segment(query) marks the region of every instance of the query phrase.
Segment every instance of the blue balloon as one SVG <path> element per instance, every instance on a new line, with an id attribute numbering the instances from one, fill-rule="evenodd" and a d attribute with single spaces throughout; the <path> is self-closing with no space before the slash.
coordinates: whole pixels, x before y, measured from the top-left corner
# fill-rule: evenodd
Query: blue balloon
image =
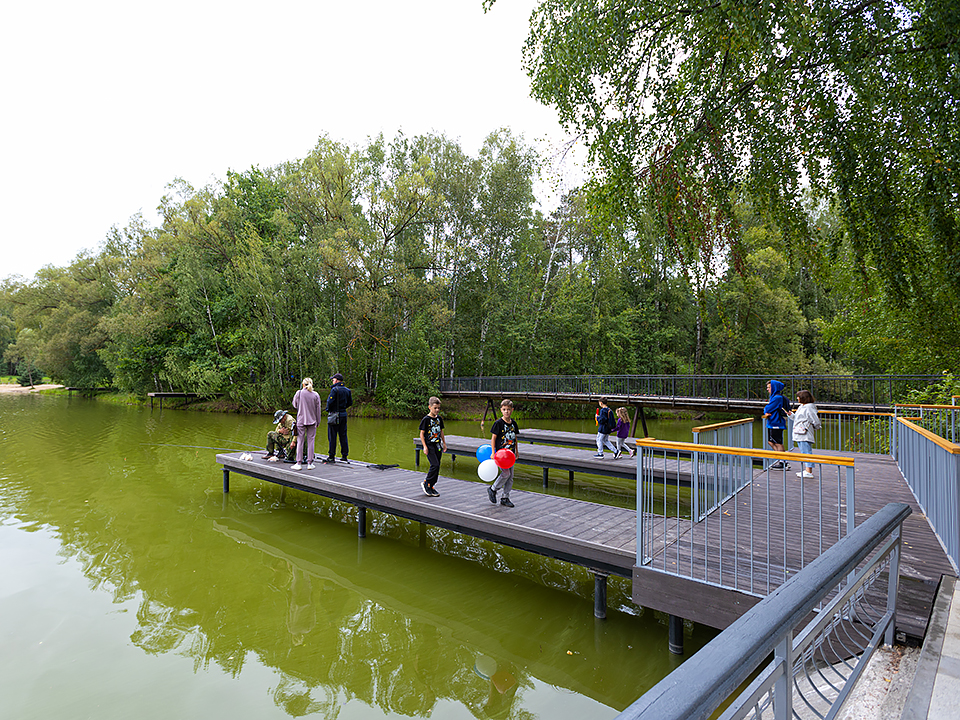
<path id="1" fill-rule="evenodd" d="M 493 450 L 491 444 L 484 444 L 479 447 L 476 452 L 477 460 L 481 463 L 492 458 L 493 454 Z"/>

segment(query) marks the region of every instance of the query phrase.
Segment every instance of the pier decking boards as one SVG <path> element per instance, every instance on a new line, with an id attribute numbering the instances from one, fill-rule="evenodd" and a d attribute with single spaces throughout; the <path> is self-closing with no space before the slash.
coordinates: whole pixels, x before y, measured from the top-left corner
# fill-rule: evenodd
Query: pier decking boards
<path id="1" fill-rule="evenodd" d="M 603 459 L 592 457 L 596 451 L 595 443 L 590 450 L 581 445 L 573 447 L 558 447 L 543 445 L 534 445 L 527 442 L 520 446 L 517 464 L 542 468 L 545 488 L 549 478 L 549 469 L 567 471 L 572 482 L 573 473 L 585 473 L 629 479 L 635 482 L 636 476 L 637 460 L 625 453 L 617 460 L 613 460 L 613 453 L 607 450 Z M 453 435 L 447 435 L 447 455 L 475 457 L 477 449 L 482 445 L 489 444 L 489 440 Z M 674 483 L 678 477 L 681 485 L 690 485 L 690 475 L 681 468 L 678 473 L 675 461 L 668 461 L 668 476 Z M 422 448 L 418 437 L 414 441 L 419 467 Z M 521 431 L 520 441 L 532 436 L 533 431 Z M 662 468 L 653 470 L 656 477 L 662 478 Z M 542 437 L 553 431 L 538 431 Z M 564 435 L 584 435 L 579 433 L 564 433 Z"/>
<path id="2" fill-rule="evenodd" d="M 581 500 L 513 489 L 514 509 L 489 503 L 485 484 L 440 476 L 438 499 L 424 495 L 420 484 L 426 474 L 398 468 L 379 470 L 362 462 L 318 464 L 314 470 L 293 471 L 288 464 L 240 460 L 239 453 L 217 454 L 217 462 L 223 465 L 225 491 L 230 471 L 356 505 L 362 523 L 368 508 L 577 564 L 600 573 L 633 578 L 633 599 L 637 604 L 722 629 L 759 601 L 755 595 L 636 565 L 636 511 Z M 856 455 L 856 516 L 858 524 L 890 502 L 904 502 L 914 510 L 904 523 L 897 628 L 915 639 L 923 636 L 940 574 L 956 574 L 892 458 L 876 455 Z M 592 459 L 582 450 L 549 447 L 539 448 L 526 444 L 520 448 L 521 458 L 543 467 L 636 478 L 636 459 Z M 652 564 L 677 561 L 670 554 L 678 537 L 707 530 L 704 547 L 711 573 L 719 573 L 720 564 L 710 523 L 693 524 L 689 520 L 654 518 L 658 547 Z M 787 494 L 787 505 L 770 507 L 770 523 L 800 525 L 800 492 Z M 748 491 L 761 498 L 765 482 L 801 485 L 792 471 L 787 474 L 757 472 Z M 821 551 L 812 539 L 807 547 L 786 547 L 787 568 L 800 567 L 801 551 L 807 563 Z M 447 437 L 448 451 L 472 456 L 483 439 Z M 765 536 L 752 538 L 754 556 L 765 557 L 768 552 Z M 842 513 L 837 497 L 825 499 L 825 518 Z M 714 512 L 735 514 L 731 503 L 746 501 L 743 491 Z M 754 593 L 766 592 L 766 577 L 754 576 Z M 780 584 L 783 578 L 771 578 L 771 588 Z M 805 522 L 812 522 L 809 507 L 804 512 Z M 704 565 L 703 556 L 694 559 L 695 565 Z M 767 511 L 755 503 L 754 513 Z M 725 564 L 725 578 L 734 564 Z M 717 583 L 716 574 L 708 581 Z"/>

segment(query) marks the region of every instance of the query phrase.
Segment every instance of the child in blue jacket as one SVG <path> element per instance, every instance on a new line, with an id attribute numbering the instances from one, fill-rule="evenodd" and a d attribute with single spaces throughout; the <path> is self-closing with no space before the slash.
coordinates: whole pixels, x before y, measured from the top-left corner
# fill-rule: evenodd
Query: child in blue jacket
<path id="1" fill-rule="evenodd" d="M 777 380 L 770 380 L 767 384 L 767 388 L 770 398 L 764 409 L 763 417 L 765 421 L 767 441 L 772 450 L 784 453 L 783 435 L 787 425 L 787 417 L 791 410 L 790 402 L 783 395 L 784 384 Z M 790 465 L 778 460 L 769 467 L 773 469 L 789 469 Z"/>

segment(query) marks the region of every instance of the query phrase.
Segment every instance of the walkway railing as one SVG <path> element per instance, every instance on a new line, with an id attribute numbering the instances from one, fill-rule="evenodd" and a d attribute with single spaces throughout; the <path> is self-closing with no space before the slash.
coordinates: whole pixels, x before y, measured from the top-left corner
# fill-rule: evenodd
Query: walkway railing
<path id="1" fill-rule="evenodd" d="M 762 597 L 774 589 L 854 528 L 855 487 L 853 458 L 782 453 L 708 445 L 637 439 L 638 463 L 637 565 Z M 814 466 L 812 478 L 800 480 L 795 473 L 801 471 L 801 458 Z M 693 490 L 688 492 L 679 481 L 689 473 Z M 775 462 L 794 464 L 791 469 L 773 466 Z M 753 470 L 753 460 L 758 460 L 766 469 Z"/>
<path id="2" fill-rule="evenodd" d="M 724 720 L 769 717 L 786 720 L 794 717 L 794 708 L 802 716 L 836 717 L 878 644 L 893 642 L 902 523 L 911 512 L 907 505 L 890 503 L 784 584 L 777 593 L 763 600 L 619 715 L 618 720 L 693 720 L 709 717 L 756 669 L 763 668 L 751 685 L 736 697 L 720 717 Z M 809 625 L 801 629 L 802 622 L 833 593 L 834 597 Z M 865 567 L 856 569 L 868 557 Z"/>
<path id="3" fill-rule="evenodd" d="M 896 458 L 902 474 L 943 546 L 955 570 L 960 570 L 960 445 L 948 441 L 913 421 L 898 416 L 897 449 Z"/>
<path id="4" fill-rule="evenodd" d="M 744 455 L 720 456 L 709 454 L 694 453 L 692 457 L 693 465 L 693 476 L 700 481 L 691 483 L 693 519 L 699 522 L 748 483 L 753 478 L 752 459 Z M 754 422 L 752 418 L 731 421 L 693 428 L 693 443 L 747 449 L 754 448 Z"/>
<path id="5" fill-rule="evenodd" d="M 908 417 L 921 426 L 939 436 L 951 442 L 960 442 L 960 406 L 954 405 L 919 404 L 897 404 L 895 408 L 897 416 Z"/>
<path id="6" fill-rule="evenodd" d="M 706 398 L 724 400 L 766 399 L 766 383 L 771 378 L 767 375 L 628 375 L 612 376 L 595 375 L 591 376 L 535 376 L 459 377 L 439 379 L 440 391 L 446 394 L 464 393 L 506 396 L 513 394 L 540 394 L 558 397 L 584 396 L 586 400 L 604 395 L 670 398 Z M 835 403 L 876 406 L 889 406 L 913 390 L 919 390 L 942 380 L 942 376 L 907 375 L 828 376 L 816 375 L 778 377 L 785 385 L 785 393 L 792 399 L 800 389 L 810 390 L 820 403 Z"/>

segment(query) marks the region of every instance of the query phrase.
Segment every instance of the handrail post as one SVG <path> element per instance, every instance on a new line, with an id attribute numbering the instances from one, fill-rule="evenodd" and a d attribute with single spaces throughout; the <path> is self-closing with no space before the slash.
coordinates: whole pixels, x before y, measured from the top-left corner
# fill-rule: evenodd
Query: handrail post
<path id="1" fill-rule="evenodd" d="M 896 608 L 898 595 L 899 575 L 899 564 L 902 542 L 902 523 L 895 530 L 896 541 L 891 551 L 888 572 L 887 605 L 887 610 L 893 613 L 884 635 L 884 643 L 892 648 L 895 638 L 896 616 Z"/>
<path id="2" fill-rule="evenodd" d="M 793 629 L 786 633 L 778 644 L 775 651 L 775 663 L 780 666 L 781 673 L 774 686 L 774 717 L 778 720 L 792 720 L 793 714 L 792 710 L 793 668 Z"/>

